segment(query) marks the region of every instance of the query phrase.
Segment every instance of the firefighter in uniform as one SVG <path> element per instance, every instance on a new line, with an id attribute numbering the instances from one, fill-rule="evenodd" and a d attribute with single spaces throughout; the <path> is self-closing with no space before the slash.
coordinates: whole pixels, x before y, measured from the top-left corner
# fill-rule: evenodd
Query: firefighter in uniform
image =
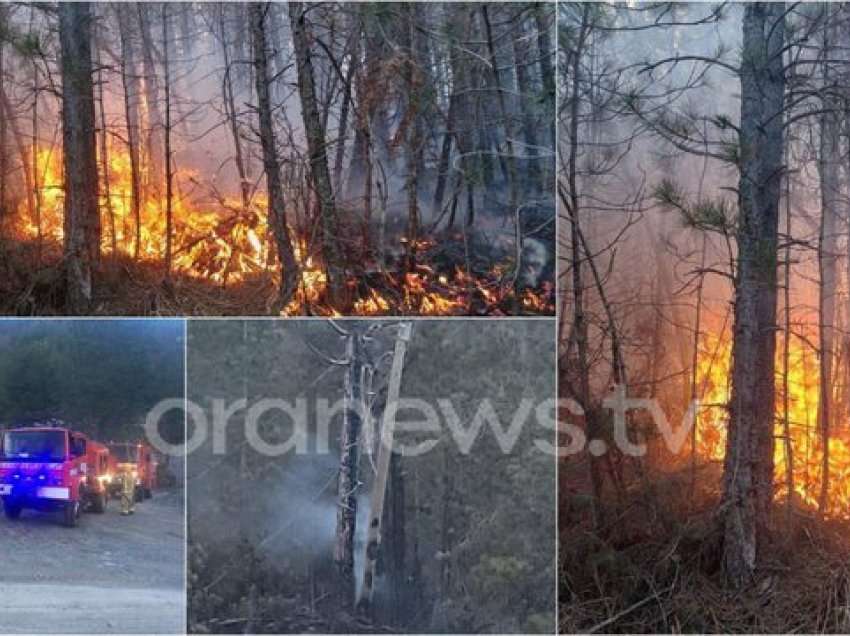
<path id="1" fill-rule="evenodd" d="M 121 514 L 125 516 L 134 514 L 135 502 L 135 479 L 130 471 L 123 471 L 121 481 Z"/>

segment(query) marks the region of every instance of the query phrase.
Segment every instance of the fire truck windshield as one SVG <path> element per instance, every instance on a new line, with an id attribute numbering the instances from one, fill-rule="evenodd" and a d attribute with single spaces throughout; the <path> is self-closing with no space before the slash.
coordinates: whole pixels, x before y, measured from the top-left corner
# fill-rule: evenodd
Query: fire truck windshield
<path id="1" fill-rule="evenodd" d="M 136 448 L 135 444 L 124 444 L 120 443 L 109 445 L 110 454 L 114 457 L 118 463 L 137 463 Z"/>
<path id="2" fill-rule="evenodd" d="M 2 450 L 3 458 L 9 460 L 34 460 L 65 461 L 65 431 L 13 431 L 4 433 Z"/>

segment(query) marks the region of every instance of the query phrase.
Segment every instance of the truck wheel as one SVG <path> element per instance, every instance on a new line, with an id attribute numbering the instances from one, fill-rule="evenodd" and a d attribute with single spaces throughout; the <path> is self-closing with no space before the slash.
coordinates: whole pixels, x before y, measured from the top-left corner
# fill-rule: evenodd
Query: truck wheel
<path id="1" fill-rule="evenodd" d="M 138 486 L 135 488 L 134 495 L 134 500 L 138 503 L 143 501 L 144 497 L 144 495 L 142 487 Z"/>
<path id="2" fill-rule="evenodd" d="M 17 519 L 20 517 L 22 510 L 21 506 L 12 504 L 6 501 L 5 500 L 3 506 L 5 515 L 8 519 L 13 520 Z"/>
<path id="3" fill-rule="evenodd" d="M 152 497 L 152 493 L 151 489 L 147 488 L 145 488 L 144 491 L 144 498 L 147 499 L 151 499 Z"/>
<path id="4" fill-rule="evenodd" d="M 101 493 L 94 496 L 92 500 L 92 511 L 95 513 L 101 514 L 105 512 L 107 501 L 106 497 L 104 493 Z"/>
<path id="5" fill-rule="evenodd" d="M 73 501 L 65 504 L 63 511 L 63 522 L 66 527 L 76 527 L 78 522 L 79 516 L 80 506 L 79 502 Z"/>

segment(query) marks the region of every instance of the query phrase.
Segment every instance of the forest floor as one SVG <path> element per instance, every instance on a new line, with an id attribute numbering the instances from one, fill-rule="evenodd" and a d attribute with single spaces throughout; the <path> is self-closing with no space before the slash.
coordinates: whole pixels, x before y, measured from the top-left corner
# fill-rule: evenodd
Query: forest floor
<path id="1" fill-rule="evenodd" d="M 794 508 L 789 529 L 784 503 L 778 501 L 774 513 L 774 538 L 765 550 L 753 584 L 737 592 L 725 587 L 720 565 L 721 535 L 716 515 L 718 495 L 714 486 L 720 473 L 716 466 L 703 466 L 697 477 L 697 492 L 690 497 L 690 471 L 652 476 L 650 491 L 629 490 L 621 503 L 606 502 L 604 524 L 599 532 L 590 525 L 589 496 L 566 486 L 562 470 L 559 566 L 560 574 L 560 633 L 850 633 L 850 520 L 821 520 L 811 511 Z"/>
<path id="2" fill-rule="evenodd" d="M 163 265 L 152 261 L 137 261 L 126 255 L 112 256 L 105 254 L 96 273 L 91 315 L 134 316 L 264 316 L 271 314 L 276 295 L 276 283 L 271 271 L 260 271 L 232 277 L 226 282 L 182 272 L 174 272 L 166 284 Z M 554 292 L 551 284 L 545 282 L 541 289 L 530 290 L 520 299 L 510 290 L 509 276 L 499 275 L 479 264 L 474 273 L 477 283 L 468 288 L 452 279 L 446 286 L 425 273 L 410 289 L 403 282 L 402 274 L 372 271 L 349 280 L 351 301 L 361 300 L 365 309 L 348 309 L 345 314 L 406 315 L 554 315 Z M 30 316 L 66 314 L 60 246 L 46 245 L 39 257 L 34 242 L 0 242 L 0 315 Z M 300 315 L 333 315 L 317 290 L 300 289 L 300 293 L 312 299 L 301 304 L 296 313 Z M 449 272 L 456 268 L 447 264 L 458 256 L 446 257 L 441 250 L 435 250 L 431 257 L 444 260 L 443 266 Z M 376 294 L 387 304 L 377 307 L 369 302 Z M 447 300 L 445 310 L 436 309 L 434 298 Z M 423 257 L 422 272 L 432 272 L 427 258 Z"/>
<path id="3" fill-rule="evenodd" d="M 42 633 L 54 631 L 65 633 L 183 633 L 185 629 L 185 550 L 182 490 L 157 492 L 152 499 L 139 503 L 133 516 L 122 518 L 118 502 L 112 500 L 104 514 L 84 513 L 77 528 L 64 528 L 58 515 L 27 510 L 15 522 L 0 516 L 0 574 L 0 633 Z"/>
<path id="4" fill-rule="evenodd" d="M 323 633 L 327 634 L 384 633 L 400 633 L 400 629 L 380 625 L 350 609 L 345 609 L 333 591 L 298 577 L 284 565 L 271 563 L 247 542 L 207 545 L 193 538 L 189 553 L 189 631 L 196 634 L 215 633 Z"/>

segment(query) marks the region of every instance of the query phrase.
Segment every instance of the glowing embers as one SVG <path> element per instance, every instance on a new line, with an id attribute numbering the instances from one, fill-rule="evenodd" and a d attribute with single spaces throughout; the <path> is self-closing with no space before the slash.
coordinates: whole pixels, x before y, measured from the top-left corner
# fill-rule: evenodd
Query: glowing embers
<path id="1" fill-rule="evenodd" d="M 819 361 L 811 343 L 817 342 L 816 334 L 807 332 L 805 340 L 795 336 L 789 341 L 788 378 L 788 427 L 792 451 L 795 498 L 801 505 L 816 508 L 820 494 L 823 454 L 822 436 L 817 423 L 819 395 Z M 697 382 L 700 404 L 697 420 L 696 449 L 699 456 L 714 461 L 723 461 L 725 451 L 731 376 L 732 343 L 730 334 L 702 333 L 697 366 Z M 828 446 L 830 475 L 828 496 L 830 512 L 833 516 L 850 518 L 850 440 L 846 436 L 846 428 L 838 428 L 835 418 Z M 787 463 L 785 453 L 785 403 L 783 369 L 783 334 L 778 334 L 776 359 L 775 450 L 774 454 L 776 495 L 783 500 L 787 495 Z M 845 412 L 840 408 L 833 408 L 836 413 Z"/>

